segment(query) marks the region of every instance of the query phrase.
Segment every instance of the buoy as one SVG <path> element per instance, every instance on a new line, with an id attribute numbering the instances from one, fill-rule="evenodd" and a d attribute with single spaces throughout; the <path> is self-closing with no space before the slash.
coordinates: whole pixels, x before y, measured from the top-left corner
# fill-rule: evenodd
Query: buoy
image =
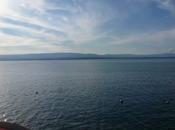
<path id="1" fill-rule="evenodd" d="M 123 104 L 125 102 L 121 99 L 120 98 L 120 103 Z"/>
<path id="2" fill-rule="evenodd" d="M 164 102 L 167 104 L 171 103 L 167 100 Z"/>
<path id="3" fill-rule="evenodd" d="M 5 117 L 7 115 L 4 114 L 1 116 Z"/>
<path id="4" fill-rule="evenodd" d="M 38 91 L 36 91 L 35 94 L 38 94 Z"/>

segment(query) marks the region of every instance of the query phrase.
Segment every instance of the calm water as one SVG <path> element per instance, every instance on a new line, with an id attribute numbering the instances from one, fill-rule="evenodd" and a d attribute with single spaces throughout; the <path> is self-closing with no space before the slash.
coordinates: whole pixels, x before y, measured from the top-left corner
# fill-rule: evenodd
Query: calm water
<path id="1" fill-rule="evenodd" d="M 34 130 L 117 130 L 162 130 L 175 129 L 175 60 L 171 59 L 162 59 L 150 60 L 80 60 L 46 61 L 0 61 L 0 119 L 2 120 L 6 119 L 11 122 L 15 122 L 28 127 Z M 123 104 L 120 103 L 120 99 L 124 100 Z M 164 103 L 169 100 L 169 104 Z M 36 90 L 40 93 L 35 94 Z"/>

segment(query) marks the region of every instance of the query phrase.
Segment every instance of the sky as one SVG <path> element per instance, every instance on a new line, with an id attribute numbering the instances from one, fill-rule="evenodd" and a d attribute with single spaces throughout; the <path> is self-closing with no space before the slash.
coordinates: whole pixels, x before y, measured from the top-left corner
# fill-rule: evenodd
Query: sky
<path id="1" fill-rule="evenodd" d="M 0 54 L 17 54 L 40 53 L 70 52 L 106 54 L 143 54 L 166 53 L 175 53 L 175 0 L 0 0 Z"/>

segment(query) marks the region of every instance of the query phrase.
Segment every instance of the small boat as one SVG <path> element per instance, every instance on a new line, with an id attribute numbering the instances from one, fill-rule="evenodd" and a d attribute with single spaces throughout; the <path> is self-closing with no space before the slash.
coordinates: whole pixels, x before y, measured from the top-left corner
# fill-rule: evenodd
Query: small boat
<path id="1" fill-rule="evenodd" d="M 17 124 L 13 123 L 4 122 L 0 122 L 0 130 L 30 130 L 26 128 Z"/>

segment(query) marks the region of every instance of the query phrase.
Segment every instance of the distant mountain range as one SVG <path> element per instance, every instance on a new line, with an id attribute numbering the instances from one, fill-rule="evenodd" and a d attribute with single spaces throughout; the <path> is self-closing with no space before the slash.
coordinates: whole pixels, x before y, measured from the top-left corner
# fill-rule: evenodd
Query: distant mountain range
<path id="1" fill-rule="evenodd" d="M 15 60 L 63 60 L 80 59 L 133 59 L 150 58 L 175 58 L 175 53 L 159 54 L 142 55 L 126 54 L 106 54 L 102 55 L 96 54 L 91 54 L 73 53 L 42 53 L 38 54 L 27 54 L 9 55 L 0 55 L 0 61 Z"/>

